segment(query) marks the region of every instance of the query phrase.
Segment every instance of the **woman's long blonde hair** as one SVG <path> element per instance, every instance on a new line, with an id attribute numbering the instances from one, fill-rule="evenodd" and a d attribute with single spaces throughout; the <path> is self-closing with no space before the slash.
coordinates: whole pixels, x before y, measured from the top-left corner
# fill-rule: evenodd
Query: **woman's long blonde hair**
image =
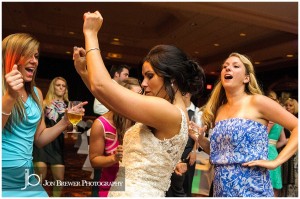
<path id="1" fill-rule="evenodd" d="M 204 107 L 203 113 L 202 116 L 202 121 L 204 125 L 207 125 L 208 129 L 213 128 L 215 123 L 216 112 L 221 105 L 226 103 L 227 101 L 226 94 L 223 86 L 222 85 L 220 78 L 216 83 L 215 87 L 212 92 L 208 101 Z M 235 53 L 231 53 L 227 59 L 230 57 L 235 57 L 239 58 L 244 65 L 246 70 L 246 74 L 249 75 L 250 80 L 245 86 L 245 92 L 250 95 L 258 94 L 262 94 L 262 91 L 256 80 L 254 68 L 250 60 L 244 55 L 234 52 Z"/>
<path id="2" fill-rule="evenodd" d="M 33 56 L 36 51 L 39 51 L 39 45 L 40 45 L 39 41 L 32 36 L 28 34 L 24 33 L 15 33 L 17 34 L 12 34 L 3 39 L 2 44 L 2 97 L 7 90 L 7 85 L 5 79 L 5 75 L 12 71 L 13 64 L 23 65 L 27 59 Z M 7 122 L 4 128 L 8 128 L 11 126 L 12 122 L 17 123 L 23 121 L 24 117 L 26 118 L 25 110 L 24 105 L 21 98 L 18 98 L 12 110 L 12 113 Z M 32 96 L 33 99 L 37 104 L 42 113 L 42 106 L 39 99 L 37 95 L 34 91 L 36 71 L 35 69 L 33 76 L 32 82 L 25 82 L 24 87 L 27 94 Z"/>
<path id="3" fill-rule="evenodd" d="M 66 90 L 64 96 L 63 94 L 63 99 L 65 102 L 69 102 L 68 93 L 68 88 L 67 81 L 62 77 L 55 77 L 51 82 L 49 86 L 49 88 L 45 98 L 43 102 L 43 108 L 44 108 L 52 103 L 52 102 L 55 98 L 55 87 L 56 81 L 61 80 L 65 82 L 66 86 Z"/>

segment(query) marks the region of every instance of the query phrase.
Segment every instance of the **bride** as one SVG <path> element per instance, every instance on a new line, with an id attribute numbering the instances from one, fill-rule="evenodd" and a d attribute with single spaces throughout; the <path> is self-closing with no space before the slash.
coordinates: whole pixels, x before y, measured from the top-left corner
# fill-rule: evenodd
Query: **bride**
<path id="1" fill-rule="evenodd" d="M 93 13 L 88 12 L 84 14 L 84 18 L 83 31 L 85 39 L 85 49 L 75 47 L 73 55 L 75 68 L 88 88 L 97 99 L 107 107 L 117 113 L 138 122 L 125 133 L 123 145 L 123 157 L 117 177 L 116 182 L 125 181 L 125 190 L 120 191 L 119 187 L 113 186 L 110 191 L 109 196 L 144 196 L 153 197 L 164 196 L 170 185 L 170 178 L 176 164 L 180 161 L 180 157 L 186 144 L 188 136 L 187 113 L 183 99 L 183 95 L 188 92 L 193 93 L 198 93 L 203 89 L 204 74 L 203 69 L 195 62 L 191 60 L 180 50 L 174 46 L 166 45 L 159 45 L 152 48 L 144 60 L 142 68 L 142 74 L 144 78 L 141 85 L 144 90 L 143 96 L 133 92 L 113 82 L 103 62 L 100 52 L 99 43 L 97 35 L 103 23 L 103 19 L 100 13 L 97 11 Z M 179 173 L 181 168 L 177 168 Z"/>

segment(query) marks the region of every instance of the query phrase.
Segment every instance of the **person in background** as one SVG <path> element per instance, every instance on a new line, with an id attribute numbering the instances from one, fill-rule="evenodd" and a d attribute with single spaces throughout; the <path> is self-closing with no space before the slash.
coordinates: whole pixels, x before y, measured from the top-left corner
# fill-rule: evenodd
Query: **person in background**
<path id="1" fill-rule="evenodd" d="M 173 172 L 171 178 L 171 184 L 169 189 L 166 194 L 167 197 L 191 197 L 192 195 L 191 193 L 193 177 L 194 176 L 196 159 L 196 150 L 198 150 L 197 144 L 198 143 L 193 140 L 197 140 L 196 136 L 189 136 L 188 141 L 186 145 L 183 153 L 181 157 L 181 162 L 186 163 L 187 165 L 187 171 L 181 175 L 176 174 L 176 172 Z M 200 112 L 198 106 L 197 108 L 191 100 L 192 95 L 190 93 L 186 93 L 183 98 L 185 103 L 189 118 L 190 119 L 192 118 L 190 117 L 195 117 L 198 122 L 197 123 L 200 127 L 201 125 L 201 120 L 200 122 L 201 114 L 203 112 Z"/>
<path id="2" fill-rule="evenodd" d="M 285 162 L 297 151 L 298 143 L 298 119 L 293 115 L 287 111 L 278 103 L 263 95 L 255 77 L 254 69 L 250 60 L 244 55 L 237 53 L 233 53 L 223 62 L 221 73 L 220 80 L 216 85 L 203 111 L 202 118 L 202 122 L 209 129 L 213 126 L 213 131 L 210 140 L 210 145 L 203 137 L 204 130 L 200 127 L 200 133 L 198 141 L 202 148 L 206 147 L 210 152 L 210 160 L 214 167 L 214 174 L 213 187 L 214 197 L 273 197 L 274 194 L 269 175 L 269 171 L 276 168 Z M 279 124 L 292 131 L 291 136 L 286 146 L 279 154 L 275 160 L 268 160 L 268 136 L 267 127 L 269 120 Z"/>
<path id="3" fill-rule="evenodd" d="M 110 74 L 112 79 L 118 83 L 122 83 L 121 82 L 129 77 L 129 73 L 130 67 L 124 64 L 120 65 L 113 65 L 110 70 Z M 108 109 L 95 98 L 94 100 L 93 109 L 95 114 L 102 115 L 110 110 L 108 110 Z"/>
<path id="4" fill-rule="evenodd" d="M 296 152 L 289 160 L 282 165 L 283 186 L 281 196 L 284 197 L 298 197 L 298 152 Z M 297 100 L 288 97 L 284 103 L 284 108 L 296 117 L 298 117 L 298 104 Z M 287 139 L 290 139 L 291 135 L 291 131 L 289 129 L 285 128 L 284 127 L 284 131 Z"/>
<path id="5" fill-rule="evenodd" d="M 268 136 L 269 140 L 268 151 L 268 159 L 271 160 L 275 160 L 278 155 L 277 147 L 278 148 L 279 148 L 285 145 L 286 145 L 287 141 L 285 134 L 283 130 L 283 127 L 271 121 L 269 121 L 268 126 Z M 281 166 L 278 166 L 278 167 L 272 170 L 270 170 L 270 177 L 272 184 L 272 185 L 274 192 L 274 197 L 278 197 L 282 188 L 282 179 Z M 270 91 L 267 96 L 273 100 L 279 103 L 279 100 L 277 99 L 277 95 L 274 91 Z"/>
<path id="6" fill-rule="evenodd" d="M 104 184 L 108 182 L 111 183 L 115 180 L 117 173 L 119 169 L 119 162 L 122 158 L 122 143 L 124 134 L 127 129 L 135 123 L 111 111 L 110 111 L 97 118 L 93 124 L 91 131 L 91 140 L 89 154 L 91 164 L 93 168 L 101 169 L 101 176 L 99 182 L 104 185 L 100 186 L 99 187 L 98 197 L 107 197 L 108 192 L 110 188 L 110 185 L 105 186 Z M 128 78 L 122 82 L 121 85 L 137 93 L 143 94 L 138 80 L 134 78 Z"/>
<path id="7" fill-rule="evenodd" d="M 128 65 L 122 64 L 120 65 L 112 65 L 111 69 L 110 70 L 110 75 L 113 80 L 119 84 L 129 77 L 129 72 L 130 68 Z M 93 109 L 94 113 L 101 116 L 109 111 L 106 107 L 95 98 L 94 100 Z M 100 178 L 101 173 L 101 169 L 94 169 L 94 173 L 93 178 L 94 181 L 98 181 Z M 92 188 L 92 196 L 96 197 L 98 196 L 99 188 L 100 187 L 96 186 Z"/>
<path id="8" fill-rule="evenodd" d="M 42 183 L 47 175 L 47 164 L 50 164 L 53 180 L 56 181 L 58 180 L 63 181 L 64 179 L 65 168 L 64 157 L 64 136 L 63 131 L 60 135 L 51 142 L 42 148 L 38 148 L 34 143 L 33 152 L 33 160 L 35 169 L 35 173 L 39 175 Z M 68 106 L 68 90 L 67 81 L 62 77 L 55 77 L 51 82 L 47 93 L 45 98 L 43 102 L 43 107 L 46 127 L 52 127 L 61 120 L 64 115 L 65 110 Z M 53 188 L 53 197 L 60 197 L 62 190 L 63 186 L 58 186 L 54 185 Z"/>
<path id="9" fill-rule="evenodd" d="M 97 99 L 114 112 L 125 116 L 129 119 L 138 122 L 125 132 L 123 144 L 123 157 L 120 166 L 124 169 L 119 169 L 115 182 L 119 182 L 126 181 L 123 191 L 119 191 L 121 187 L 112 186 L 109 192 L 108 196 L 113 197 L 163 197 L 169 188 L 171 175 L 177 163 L 180 159 L 182 153 L 187 142 L 188 134 L 188 117 L 185 105 L 183 99 L 183 95 L 188 92 L 195 94 L 200 92 L 203 87 L 204 73 L 202 68 L 194 61 L 189 59 L 185 53 L 174 46 L 168 45 L 158 45 L 152 48 L 143 61 L 142 74 L 144 78 L 141 85 L 144 90 L 144 95 L 137 94 L 113 82 L 108 73 L 101 57 L 97 35 L 102 25 L 103 19 L 100 13 L 97 11 L 93 13 L 88 12 L 84 14 L 83 32 L 85 37 L 85 45 L 86 51 L 82 48 L 74 48 L 74 54 L 75 68 L 88 88 Z"/>
<path id="10" fill-rule="evenodd" d="M 279 98 L 279 101 L 282 106 L 284 106 L 285 103 L 287 99 L 291 97 L 291 93 L 290 92 L 282 91 Z"/>
<path id="11" fill-rule="evenodd" d="M 35 80 L 39 59 L 39 41 L 29 34 L 23 33 L 16 33 L 5 37 L 2 41 L 2 197 L 48 197 L 46 192 L 35 177 L 31 177 L 34 173 L 32 158 L 33 143 L 38 147 L 42 147 L 51 142 L 65 130 L 70 123 L 66 115 L 55 125 L 50 128 L 46 128 L 44 117 L 42 115 L 43 111 L 42 107 L 43 101 L 42 91 L 35 86 Z M 83 102 L 75 108 L 83 107 L 88 102 Z"/>

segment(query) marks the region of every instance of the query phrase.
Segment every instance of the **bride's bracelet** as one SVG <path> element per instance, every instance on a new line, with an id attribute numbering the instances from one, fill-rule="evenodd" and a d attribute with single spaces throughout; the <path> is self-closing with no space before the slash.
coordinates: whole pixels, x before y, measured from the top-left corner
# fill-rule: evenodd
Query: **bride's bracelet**
<path id="1" fill-rule="evenodd" d="M 86 51 L 86 56 L 90 51 L 95 50 L 99 50 L 100 52 L 100 49 L 96 47 L 94 48 L 90 48 L 90 49 Z"/>

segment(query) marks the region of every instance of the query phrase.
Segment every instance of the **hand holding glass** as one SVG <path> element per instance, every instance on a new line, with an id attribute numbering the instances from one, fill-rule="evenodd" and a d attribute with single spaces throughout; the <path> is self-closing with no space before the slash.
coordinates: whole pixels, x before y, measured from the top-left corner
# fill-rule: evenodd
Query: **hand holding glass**
<path id="1" fill-rule="evenodd" d="M 196 125 L 194 125 L 192 129 L 194 133 L 194 134 L 198 139 L 199 133 L 199 131 Z M 195 115 L 192 115 L 191 117 L 191 121 L 192 121 L 196 124 L 197 124 L 197 120 Z"/>
<path id="2" fill-rule="evenodd" d="M 73 127 L 73 131 L 71 132 L 75 133 L 76 131 L 76 126 L 82 119 L 83 114 L 84 116 L 84 110 L 82 106 L 79 105 L 83 102 L 79 101 L 69 101 L 68 107 L 67 116 L 69 120 L 72 123 Z"/>

